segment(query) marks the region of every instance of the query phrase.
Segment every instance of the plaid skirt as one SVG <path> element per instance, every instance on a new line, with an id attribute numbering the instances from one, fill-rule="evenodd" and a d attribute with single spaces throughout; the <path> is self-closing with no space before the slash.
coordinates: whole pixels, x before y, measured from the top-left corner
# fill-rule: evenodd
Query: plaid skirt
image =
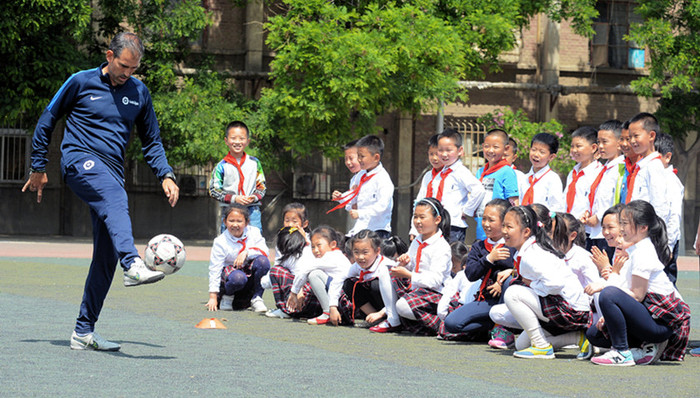
<path id="1" fill-rule="evenodd" d="M 301 290 L 304 294 L 304 299 L 302 302 L 302 311 L 292 312 L 286 307 L 287 300 L 291 292 L 291 288 L 294 280 L 294 276 L 287 268 L 277 265 L 270 268 L 270 281 L 272 286 L 272 290 L 276 305 L 280 309 L 284 312 L 293 317 L 302 318 L 312 318 L 318 316 L 323 312 L 319 302 L 313 294 L 310 284 L 306 283 Z"/>
<path id="2" fill-rule="evenodd" d="M 472 341 L 475 337 L 473 333 L 450 333 L 445 330 L 444 321 L 440 319 L 440 325 L 437 333 L 443 340 L 454 341 Z M 448 315 L 458 308 L 462 305 L 459 301 L 459 291 L 451 298 L 448 309 Z"/>
<path id="3" fill-rule="evenodd" d="M 654 293 L 648 293 L 642 302 L 650 313 L 653 319 L 663 323 L 673 330 L 673 333 L 669 339 L 668 344 L 661 357 L 662 360 L 672 360 L 683 361 L 689 340 L 690 326 L 690 310 L 688 305 L 673 293 L 670 295 L 662 295 Z"/>
<path id="4" fill-rule="evenodd" d="M 417 320 L 414 321 L 401 318 L 402 323 L 407 330 L 415 334 L 422 335 L 436 335 L 442 325 L 442 321 L 437 314 L 437 306 L 442 296 L 441 293 L 429 289 L 417 288 L 404 293 L 402 298 L 406 300 Z"/>
<path id="5" fill-rule="evenodd" d="M 576 311 L 564 298 L 559 295 L 549 295 L 544 297 L 540 297 L 540 302 L 542 309 L 543 315 L 549 319 L 548 323 L 563 331 L 567 331 L 585 330 L 590 326 L 591 318 L 591 311 Z M 547 329 L 544 324 L 543 327 Z"/>

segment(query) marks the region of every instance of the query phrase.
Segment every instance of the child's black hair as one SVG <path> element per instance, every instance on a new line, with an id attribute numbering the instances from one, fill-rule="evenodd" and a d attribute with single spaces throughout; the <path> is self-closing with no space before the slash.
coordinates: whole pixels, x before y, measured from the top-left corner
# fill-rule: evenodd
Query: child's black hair
<path id="1" fill-rule="evenodd" d="M 559 147 L 559 142 L 558 138 L 554 135 L 549 133 L 539 133 L 532 137 L 530 146 L 537 142 L 544 144 L 548 147 L 551 154 L 557 154 Z"/>
<path id="2" fill-rule="evenodd" d="M 509 137 L 508 142 L 508 143 L 511 147 L 513 149 L 513 153 L 516 154 L 518 153 L 518 149 L 519 149 L 517 141 L 511 137 Z"/>
<path id="3" fill-rule="evenodd" d="M 605 219 L 606 216 L 611 215 L 611 214 L 619 217 L 619 216 L 621 212 L 624 207 L 624 204 L 620 203 L 617 204 L 607 209 L 604 213 L 602 217 L 601 222 Z"/>
<path id="4" fill-rule="evenodd" d="M 497 129 L 492 129 L 487 132 L 484 137 L 485 138 L 491 136 L 497 136 L 501 138 L 503 142 L 504 146 L 507 146 L 510 138 L 507 132 L 501 129 L 495 128 Z"/>
<path id="5" fill-rule="evenodd" d="M 301 221 L 302 225 L 308 221 L 308 215 L 306 207 L 302 204 L 298 202 L 293 202 L 284 206 L 282 210 L 282 217 L 288 213 L 288 212 L 292 212 L 298 215 Z M 305 229 L 306 232 L 308 232 L 308 225 Z"/>
<path id="6" fill-rule="evenodd" d="M 469 252 L 469 249 L 464 242 L 460 241 L 454 241 L 450 243 L 451 253 L 452 258 L 459 258 L 460 265 L 467 256 Z"/>
<path id="7" fill-rule="evenodd" d="M 502 221 L 508 209 L 512 207 L 512 203 L 508 200 L 497 198 L 498 199 L 493 199 L 488 202 L 485 206 L 485 208 L 488 207 L 493 207 L 497 209 L 499 213 L 501 220 Z"/>
<path id="8" fill-rule="evenodd" d="M 579 137 L 585 139 L 588 143 L 593 144 L 597 144 L 597 130 L 590 126 L 584 126 L 577 128 L 571 135 L 571 139 Z"/>
<path id="9" fill-rule="evenodd" d="M 620 216 L 629 215 L 636 229 L 643 225 L 648 227 L 647 234 L 654 246 L 659 259 L 664 266 L 668 265 L 672 258 L 668 243 L 667 231 L 665 223 L 656 213 L 653 206 L 648 202 L 641 200 L 634 200 L 625 205 L 622 210 Z"/>
<path id="10" fill-rule="evenodd" d="M 407 252 L 408 250 L 408 246 L 398 235 L 393 235 L 388 238 L 382 239 L 381 244 L 381 252 L 383 256 L 390 258 L 395 258 Z"/>
<path id="11" fill-rule="evenodd" d="M 536 214 L 529 206 L 514 206 L 506 212 L 508 213 L 513 213 L 518 218 L 520 226 L 524 229 L 529 228 L 531 232 L 531 236 L 534 236 L 537 244 L 543 249 L 553 254 L 558 258 L 562 259 L 566 256 L 554 246 L 551 239 L 544 228 L 540 227 Z"/>
<path id="12" fill-rule="evenodd" d="M 354 243 L 361 240 L 369 240 L 372 248 L 375 251 L 381 248 L 382 239 L 376 232 L 368 229 L 365 229 L 360 231 L 352 237 L 352 245 L 354 248 Z"/>
<path id="13" fill-rule="evenodd" d="M 663 133 L 657 133 L 654 143 L 655 149 L 658 152 L 664 157 L 668 152 L 674 155 L 674 145 L 673 138 L 669 134 Z"/>
<path id="14" fill-rule="evenodd" d="M 442 139 L 443 138 L 449 138 L 454 144 L 458 148 L 463 146 L 463 139 L 462 134 L 457 131 L 453 129 L 446 129 L 441 133 L 440 133 L 438 137 L 438 141 Z"/>
<path id="15" fill-rule="evenodd" d="M 276 247 L 281 256 L 279 259 L 279 264 L 284 263 L 287 259 L 292 258 L 296 259 L 300 258 L 306 245 L 306 239 L 298 228 L 294 227 L 283 227 L 278 232 L 276 238 Z"/>
<path id="16" fill-rule="evenodd" d="M 310 236 L 311 240 L 315 236 L 319 235 L 330 243 L 330 242 L 335 241 L 336 243 L 336 247 L 340 249 L 344 246 L 344 236 L 337 231 L 333 228 L 327 225 L 320 225 L 311 232 Z"/>
<path id="17" fill-rule="evenodd" d="M 629 130 L 630 121 L 628 119 L 627 121 L 623 122 L 621 130 Z"/>
<path id="18" fill-rule="evenodd" d="M 241 128 L 245 129 L 247 138 L 250 138 L 250 132 L 248 127 L 244 122 L 240 121 L 231 121 L 227 126 L 224 132 L 224 137 L 228 137 L 228 133 L 231 129 L 236 128 Z"/>
<path id="19" fill-rule="evenodd" d="M 353 148 L 355 148 L 357 145 L 358 141 L 357 139 L 349 142 L 342 146 L 343 151 Z"/>
<path id="20" fill-rule="evenodd" d="M 224 220 L 226 220 L 231 212 L 236 211 L 242 214 L 244 217 L 246 224 L 250 223 L 249 222 L 250 213 L 249 212 L 248 207 L 237 203 L 233 203 L 224 209 Z"/>
<path id="21" fill-rule="evenodd" d="M 585 226 L 570 213 L 556 213 L 556 223 L 552 238 L 555 246 L 562 252 L 568 252 L 569 248 L 568 236 L 573 232 L 577 232 L 577 236 L 572 243 L 585 248 L 586 244 Z"/>
<path id="22" fill-rule="evenodd" d="M 357 141 L 356 147 L 361 148 L 367 148 L 369 152 L 373 155 L 375 154 L 379 154 L 381 159 L 382 156 L 383 158 L 384 144 L 383 140 L 379 137 L 375 135 L 366 135 Z"/>
<path id="23" fill-rule="evenodd" d="M 601 130 L 611 131 L 618 140 L 620 138 L 623 124 L 621 121 L 614 119 L 613 120 L 609 120 L 602 123 L 598 128 L 599 132 Z"/>
<path id="24" fill-rule="evenodd" d="M 428 141 L 428 147 L 431 148 L 437 148 L 440 135 L 441 134 L 436 134 L 432 136 L 431 136 Z"/>
<path id="25" fill-rule="evenodd" d="M 431 213 L 435 217 L 440 216 L 442 221 L 438 224 L 438 228 L 442 233 L 444 238 L 449 241 L 451 223 L 450 214 L 446 211 L 442 205 L 438 200 L 434 198 L 430 198 L 426 197 L 416 202 L 415 207 L 421 206 L 425 206 L 429 208 Z"/>
<path id="26" fill-rule="evenodd" d="M 661 131 L 658 121 L 656 117 L 650 113 L 643 112 L 636 115 L 629 120 L 630 125 L 637 122 L 642 122 L 642 126 L 645 131 L 649 132 L 654 131 L 658 135 Z"/>
<path id="27" fill-rule="evenodd" d="M 553 228 L 556 224 L 556 214 L 548 209 L 547 207 L 539 203 L 534 203 L 528 206 L 533 210 L 536 215 L 537 220 L 542 224 L 542 228 L 548 233 L 552 232 Z"/>

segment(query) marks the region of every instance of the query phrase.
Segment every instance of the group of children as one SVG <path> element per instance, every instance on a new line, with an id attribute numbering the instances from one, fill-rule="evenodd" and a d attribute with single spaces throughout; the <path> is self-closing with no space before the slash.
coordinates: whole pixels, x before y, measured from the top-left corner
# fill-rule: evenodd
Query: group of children
<path id="1" fill-rule="evenodd" d="M 474 175 L 462 164 L 462 134 L 448 129 L 428 140 L 428 158 L 433 170 L 425 174 L 413 208 L 410 246 L 390 233 L 394 185 L 381 163 L 384 142 L 378 137 L 370 135 L 345 146 L 345 164 L 354 174 L 347 192 L 333 192 L 333 199 L 340 203 L 328 212 L 345 209 L 353 223 L 344 234 L 322 224 L 311 231 L 305 207 L 297 202 L 283 208 L 283 226 L 277 234 L 274 264 L 268 260 L 269 251 L 252 216 L 261 197 L 244 189 L 245 146 L 230 145 L 229 161 L 212 175 L 211 196 L 228 199 L 223 218 L 223 232 L 213 243 L 210 266 L 209 310 L 251 307 L 271 318 L 307 318 L 309 324 L 355 325 L 379 334 L 404 330 L 447 340 L 483 341 L 495 349 L 514 349 L 515 358 L 551 359 L 560 348 L 575 345 L 580 349 L 577 357 L 600 365 L 623 366 L 651 364 L 660 359 L 682 361 L 689 338 L 690 310 L 675 287 L 682 187 L 669 165 L 674 145 L 669 136 L 661 133 L 655 117 L 643 112 L 627 122 L 607 121 L 598 128 L 582 127 L 572 133 L 571 156 L 576 162 L 565 183 L 549 166 L 559 148 L 558 138 L 545 132 L 535 135 L 530 144 L 531 171 L 523 175 L 513 166 L 515 144 L 504 130 L 489 130 L 482 145 L 486 163 Z M 468 217 L 477 220 L 477 240 L 468 248 L 464 245 Z M 272 290 L 277 308 L 268 311 L 261 298 L 264 289 Z M 226 176 L 228 164 L 236 166 L 238 173 Z"/>

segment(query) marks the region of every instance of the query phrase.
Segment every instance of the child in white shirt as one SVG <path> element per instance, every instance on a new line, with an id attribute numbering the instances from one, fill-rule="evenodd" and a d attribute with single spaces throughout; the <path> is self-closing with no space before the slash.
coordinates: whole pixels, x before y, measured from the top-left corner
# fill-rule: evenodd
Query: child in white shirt
<path id="1" fill-rule="evenodd" d="M 559 148 L 559 142 L 556 136 L 548 133 L 538 133 L 532 138 L 529 156 L 532 166 L 529 172 L 525 175 L 525 179 L 519 189 L 521 205 L 529 205 L 535 203 L 542 204 L 550 210 L 556 212 L 561 211 L 565 211 L 565 203 L 563 197 L 563 190 L 561 178 L 555 171 L 550 168 L 549 163 L 555 158 Z"/>

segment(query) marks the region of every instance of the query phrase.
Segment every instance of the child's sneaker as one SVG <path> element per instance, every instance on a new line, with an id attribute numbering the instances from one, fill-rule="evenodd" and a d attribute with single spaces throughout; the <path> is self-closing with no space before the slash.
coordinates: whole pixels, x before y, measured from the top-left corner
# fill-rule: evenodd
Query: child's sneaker
<path id="1" fill-rule="evenodd" d="M 658 344 L 652 343 L 645 344 L 640 348 L 633 348 L 630 350 L 632 353 L 634 361 L 637 365 L 647 365 L 655 363 L 660 359 L 661 355 L 665 349 L 667 345 L 667 341 Z"/>
<path id="2" fill-rule="evenodd" d="M 622 351 L 622 352 L 612 349 L 611 350 L 602 355 L 591 358 L 591 362 L 596 364 L 606 366 L 634 366 L 635 364 L 631 350 Z"/>
<path id="3" fill-rule="evenodd" d="M 329 322 L 329 313 L 323 313 L 323 314 L 315 318 L 309 319 L 307 321 L 308 324 L 313 325 L 323 325 Z"/>
<path id="4" fill-rule="evenodd" d="M 258 296 L 253 298 L 250 303 L 251 305 L 251 309 L 256 313 L 264 313 L 268 311 L 267 307 L 266 307 L 262 298 Z"/>
<path id="5" fill-rule="evenodd" d="M 87 350 L 110 351 L 117 351 L 121 348 L 119 344 L 105 340 L 100 335 L 95 332 L 87 334 L 84 336 L 80 336 L 73 330 L 70 341 L 70 348 L 74 350 Z"/>
<path id="6" fill-rule="evenodd" d="M 265 313 L 265 316 L 271 318 L 276 318 L 287 319 L 292 317 L 280 309 L 274 309 L 276 310 L 271 310 Z"/>
<path id="7" fill-rule="evenodd" d="M 593 354 L 593 346 L 589 342 L 585 336 L 585 332 L 581 332 L 581 334 L 578 345 L 579 349 L 579 353 L 577 355 L 576 360 L 586 360 L 591 358 Z"/>
<path id="8" fill-rule="evenodd" d="M 223 295 L 220 304 L 220 308 L 218 309 L 225 311 L 233 311 L 233 309 L 232 304 L 234 299 L 234 295 Z"/>
<path id="9" fill-rule="evenodd" d="M 506 329 L 499 325 L 496 325 L 491 331 L 491 338 L 488 342 L 488 345 L 493 348 L 500 349 L 506 349 L 514 347 L 514 334 Z"/>
<path id="10" fill-rule="evenodd" d="M 532 346 L 526 349 L 514 352 L 514 357 L 529 359 L 554 359 L 555 355 L 553 350 L 553 346 L 551 344 L 547 347 L 543 348 L 539 348 Z"/>
<path id="11" fill-rule="evenodd" d="M 159 281 L 165 277 L 165 273 L 158 271 L 153 271 L 148 269 L 141 258 L 136 258 L 129 269 L 124 272 L 124 285 L 127 287 L 153 283 Z"/>

